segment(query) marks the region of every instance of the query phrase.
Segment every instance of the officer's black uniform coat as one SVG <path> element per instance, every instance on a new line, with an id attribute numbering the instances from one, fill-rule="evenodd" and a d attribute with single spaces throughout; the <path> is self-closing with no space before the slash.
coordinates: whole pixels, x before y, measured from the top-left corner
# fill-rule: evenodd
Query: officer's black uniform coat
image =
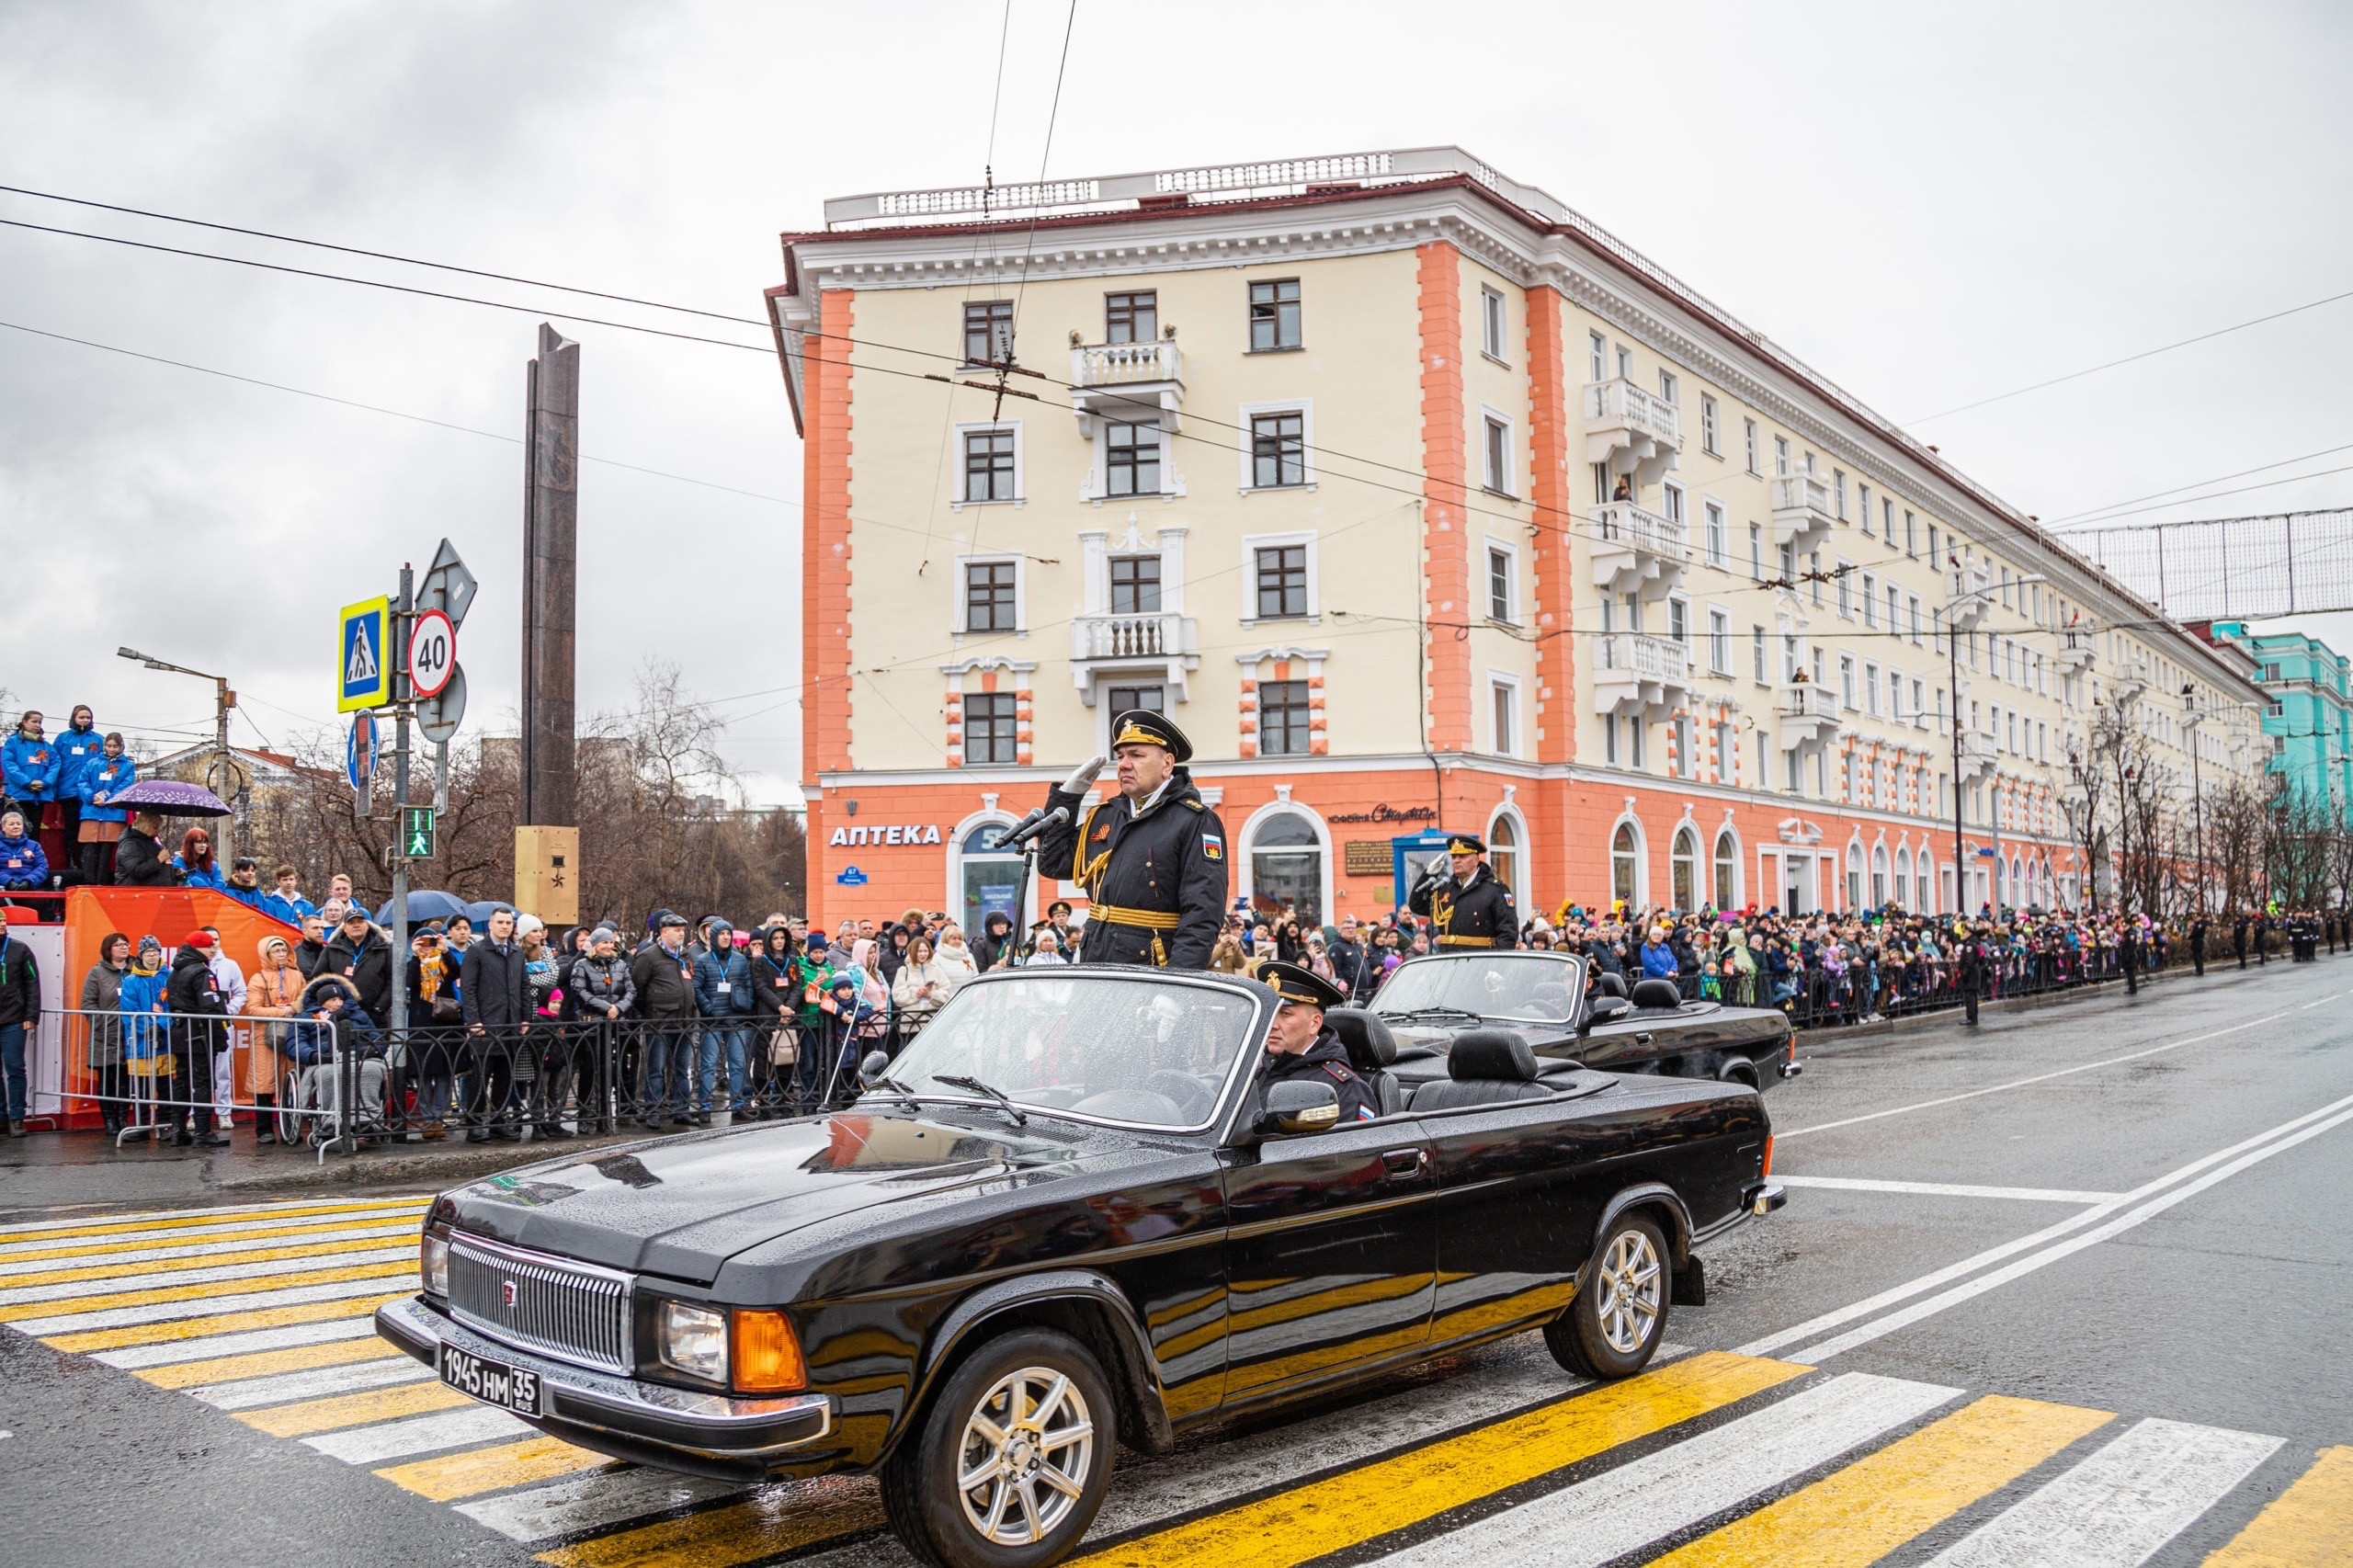
<path id="1" fill-rule="evenodd" d="M 1458 884 L 1449 874 L 1421 882 L 1409 894 L 1409 909 L 1415 914 L 1432 920 L 1433 947 L 1511 949 L 1517 946 L 1518 922 L 1513 896 L 1483 862 L 1477 866 L 1468 884 Z"/>
<path id="2" fill-rule="evenodd" d="M 1069 810 L 1074 820 L 1040 835 L 1040 865 L 1081 884 L 1092 905 L 1081 941 L 1080 961 L 1155 965 L 1205 971 L 1219 933 L 1228 889 L 1229 849 L 1220 817 L 1203 802 L 1186 768 L 1178 766 L 1157 801 L 1139 817 L 1119 793 L 1081 813 L 1082 796 L 1053 788 L 1046 805 Z M 1174 921 L 1173 928 L 1158 929 L 1120 921 L 1120 910 L 1150 913 Z"/>
<path id="3" fill-rule="evenodd" d="M 1377 1118 L 1379 1110 L 1373 1089 L 1350 1066 L 1345 1046 L 1327 1024 L 1306 1051 L 1296 1055 L 1267 1052 L 1257 1079 L 1262 1095 L 1266 1086 L 1279 1082 L 1303 1081 L 1329 1083 L 1336 1094 L 1340 1108 L 1339 1127 Z"/>

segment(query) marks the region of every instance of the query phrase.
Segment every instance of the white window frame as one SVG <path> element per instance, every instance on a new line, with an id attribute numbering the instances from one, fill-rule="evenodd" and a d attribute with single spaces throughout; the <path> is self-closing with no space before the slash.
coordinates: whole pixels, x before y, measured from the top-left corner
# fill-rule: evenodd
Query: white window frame
<path id="1" fill-rule="evenodd" d="M 1590 381 L 1596 385 L 1608 380 L 1608 344 L 1605 335 L 1598 332 L 1588 332 Z"/>
<path id="2" fill-rule="evenodd" d="M 1866 573 L 1861 575 L 1860 593 L 1862 621 L 1867 628 L 1877 630 L 1879 626 L 1877 601 L 1878 581 L 1874 574 Z"/>
<path id="3" fill-rule="evenodd" d="M 1728 559 L 1727 548 L 1728 513 L 1722 503 L 1702 494 L 1703 527 L 1703 546 L 1709 565 L 1719 570 L 1726 570 Z"/>
<path id="4" fill-rule="evenodd" d="M 1501 554 L 1506 558 L 1506 614 L 1499 618 L 1507 624 L 1518 625 L 1521 619 L 1521 599 L 1518 548 L 1514 543 L 1489 536 L 1484 539 L 1484 549 L 1487 556 Z M 1481 600 L 1490 619 L 1497 619 L 1494 612 L 1490 559 L 1481 560 Z"/>
<path id="5" fill-rule="evenodd" d="M 1711 603 L 1707 606 L 1710 674 L 1729 678 L 1733 676 L 1731 636 L 1732 616 L 1728 607 Z"/>
<path id="6" fill-rule="evenodd" d="M 1848 711 L 1856 711 L 1856 661 L 1851 654 L 1840 654 L 1838 669 L 1839 679 L 1838 693 L 1842 709 Z"/>
<path id="7" fill-rule="evenodd" d="M 1683 487 L 1671 482 L 1663 482 L 1661 488 L 1661 515 L 1671 523 L 1685 523 L 1688 517 L 1687 494 Z"/>
<path id="8" fill-rule="evenodd" d="M 1747 473 L 1761 476 L 1758 422 L 1752 418 L 1745 418 L 1745 465 Z"/>
<path id="9" fill-rule="evenodd" d="M 1313 493 L 1319 485 L 1313 404 L 1313 398 L 1289 398 L 1240 404 L 1237 417 L 1239 466 L 1238 487 L 1242 494 Z M 1301 415 L 1302 437 L 1302 483 L 1298 485 L 1257 486 L 1254 484 L 1253 421 L 1255 416 L 1295 412 Z"/>
<path id="10" fill-rule="evenodd" d="M 1659 373 L 1659 395 L 1662 401 L 1672 406 L 1679 406 L 1679 378 L 1671 370 L 1661 367 Z"/>
<path id="11" fill-rule="evenodd" d="M 1012 635 L 1026 636 L 1029 629 L 1027 612 L 1027 556 L 1018 552 L 1003 551 L 968 554 L 955 556 L 953 625 L 956 635 L 998 636 L 1007 634 L 1000 631 L 972 631 L 969 625 L 968 568 L 976 565 L 997 565 L 1011 562 L 1015 568 L 1015 623 Z"/>
<path id="12" fill-rule="evenodd" d="M 967 506 L 1025 506 L 1027 497 L 1026 469 L 1026 438 L 1021 422 L 1018 418 L 955 424 L 952 433 L 955 471 L 954 497 L 949 504 L 951 512 L 959 512 Z M 970 500 L 965 496 L 967 435 L 1010 431 L 1014 438 L 1013 461 L 1013 496 L 998 500 Z"/>
<path id="13" fill-rule="evenodd" d="M 1844 558 L 1836 558 L 1834 569 L 1838 573 L 1836 600 L 1838 616 L 1850 620 L 1854 619 L 1853 597 L 1854 580 L 1847 571 L 1854 564 Z"/>
<path id="14" fill-rule="evenodd" d="M 1762 531 L 1760 525 L 1751 522 L 1748 527 L 1750 575 L 1753 581 L 1762 581 L 1764 577 L 1763 563 Z"/>
<path id="15" fill-rule="evenodd" d="M 1843 470 L 1834 469 L 1833 486 L 1836 517 L 1842 522 L 1847 521 L 1848 517 L 1847 506 L 1847 476 Z"/>
<path id="16" fill-rule="evenodd" d="M 1256 558 L 1257 550 L 1304 545 L 1306 550 L 1307 597 L 1306 624 L 1320 624 L 1320 585 L 1319 534 L 1313 530 L 1295 530 L 1287 532 L 1243 536 L 1241 541 L 1242 597 L 1240 625 L 1246 628 L 1260 624 L 1294 625 L 1302 623 L 1297 617 L 1260 618 L 1256 613 L 1257 588 Z"/>
<path id="17" fill-rule="evenodd" d="M 1499 364 L 1508 365 L 1510 361 L 1505 351 L 1508 330 L 1508 313 L 1506 299 L 1501 291 L 1489 285 L 1481 284 L 1482 334 L 1482 352 L 1489 358 Z"/>
<path id="18" fill-rule="evenodd" d="M 1518 676 L 1491 669 L 1488 673 L 1489 697 L 1487 721 L 1490 731 L 1490 751 L 1495 756 L 1517 758 L 1522 755 L 1521 748 L 1525 734 L 1521 699 L 1521 681 Z M 1496 714 L 1500 710 L 1506 714 L 1511 733 L 1507 737 L 1495 733 Z"/>
<path id="19" fill-rule="evenodd" d="M 1701 393 L 1700 429 L 1703 451 L 1708 455 L 1720 457 L 1720 412 L 1717 399 L 1711 394 Z"/>
<path id="20" fill-rule="evenodd" d="M 1492 493 L 1517 500 L 1522 494 L 1511 485 L 1517 476 L 1518 450 L 1515 422 L 1502 411 L 1482 404 L 1480 414 L 1478 451 L 1482 467 L 1483 487 Z M 1502 437 L 1502 472 L 1488 472 L 1491 468 L 1490 435 L 1499 430 Z"/>
<path id="21" fill-rule="evenodd" d="M 1690 599 L 1687 595 L 1678 592 L 1666 595 L 1665 601 L 1666 619 L 1665 635 L 1668 640 L 1677 642 L 1688 649 L 1693 632 Z M 1677 636 L 1677 626 L 1679 619 L 1682 635 Z"/>
<path id="22" fill-rule="evenodd" d="M 1773 438 L 1774 448 L 1775 473 L 1777 477 L 1788 477 L 1792 472 L 1790 441 L 1785 437 L 1776 435 Z"/>
<path id="23" fill-rule="evenodd" d="M 1881 717 L 1880 681 L 1881 674 L 1881 666 L 1875 661 L 1864 661 L 1862 678 L 1865 699 L 1864 711 L 1872 718 Z"/>

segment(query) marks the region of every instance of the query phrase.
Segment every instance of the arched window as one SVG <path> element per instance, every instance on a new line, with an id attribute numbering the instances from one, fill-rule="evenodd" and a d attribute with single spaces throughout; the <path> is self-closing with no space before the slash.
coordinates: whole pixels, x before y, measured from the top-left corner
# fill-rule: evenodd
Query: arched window
<path id="1" fill-rule="evenodd" d="M 1631 823 L 1620 823 L 1613 835 L 1611 846 L 1612 897 L 1631 905 L 1637 900 L 1639 855 L 1636 836 Z"/>
<path id="2" fill-rule="evenodd" d="M 1281 812 L 1261 820 L 1250 842 L 1253 908 L 1271 914 L 1292 908 L 1302 924 L 1322 923 L 1323 850 L 1313 824 L 1295 812 Z"/>
<path id="3" fill-rule="evenodd" d="M 1711 901 L 1719 910 L 1735 907 L 1739 903 L 1738 887 L 1739 848 L 1736 836 L 1727 828 L 1718 834 L 1714 847 Z"/>
<path id="4" fill-rule="evenodd" d="M 1893 894 L 1895 903 L 1911 906 L 1915 912 L 1918 906 L 1913 903 L 1912 856 L 1908 847 L 1900 847 L 1894 858 Z"/>
<path id="5" fill-rule="evenodd" d="M 1860 908 L 1863 892 L 1863 858 L 1859 843 L 1850 843 L 1846 851 L 1846 909 L 1850 912 Z"/>
<path id="6" fill-rule="evenodd" d="M 1695 833 L 1688 826 L 1678 829 L 1672 842 L 1670 862 L 1672 903 L 1677 910 L 1688 912 L 1698 907 L 1698 873 L 1699 843 Z"/>
<path id="7" fill-rule="evenodd" d="M 988 914 L 1004 914 L 1018 926 L 1024 923 L 1024 914 L 1012 906 L 1021 881 L 1023 858 L 1019 852 L 1007 852 L 998 847 L 998 840 L 1014 824 L 1008 820 L 981 823 L 966 831 L 956 846 L 956 888 L 961 898 L 961 923 L 970 937 L 979 937 Z"/>
<path id="8" fill-rule="evenodd" d="M 1888 882 L 1889 862 L 1888 853 L 1883 843 L 1873 846 L 1870 858 L 1870 908 L 1883 908 L 1888 902 Z"/>
<path id="9" fill-rule="evenodd" d="M 1513 893 L 1517 903 L 1526 903 L 1519 878 L 1520 846 L 1517 822 L 1511 815 L 1505 813 L 1496 816 L 1490 825 L 1486 837 L 1491 872 L 1503 887 Z"/>

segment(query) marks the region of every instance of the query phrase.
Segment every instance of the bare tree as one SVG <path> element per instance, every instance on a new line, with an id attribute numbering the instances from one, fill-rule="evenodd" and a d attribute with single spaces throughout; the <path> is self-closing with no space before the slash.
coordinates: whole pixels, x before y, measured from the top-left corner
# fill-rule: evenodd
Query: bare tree
<path id="1" fill-rule="evenodd" d="M 2204 829 L 2209 864 L 2219 868 L 2224 883 L 2224 912 L 2233 912 L 2254 906 L 2263 897 L 2263 870 L 2266 859 L 2269 816 L 2268 801 L 2248 779 L 2234 777 L 2221 787 L 2206 793 L 2204 801 Z"/>

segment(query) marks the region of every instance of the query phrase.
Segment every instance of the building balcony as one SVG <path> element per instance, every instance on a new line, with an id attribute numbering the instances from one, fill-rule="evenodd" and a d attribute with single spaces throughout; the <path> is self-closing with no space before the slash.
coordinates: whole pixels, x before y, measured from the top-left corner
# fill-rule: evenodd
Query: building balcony
<path id="1" fill-rule="evenodd" d="M 1789 546 L 1801 560 L 1828 540 L 1837 522 L 1831 509 L 1831 493 L 1828 482 L 1812 473 L 1801 472 L 1775 477 L 1770 481 L 1774 541 L 1777 547 Z"/>
<path id="2" fill-rule="evenodd" d="M 1584 409 L 1588 442 L 1587 461 L 1606 464 L 1612 474 L 1631 475 L 1636 486 L 1655 484 L 1676 465 L 1681 444 L 1679 410 L 1626 379 L 1587 384 L 1584 389 Z"/>
<path id="3" fill-rule="evenodd" d="M 1779 742 L 1785 753 L 1821 747 L 1836 738 L 1840 727 L 1840 709 L 1836 694 L 1825 687 L 1809 681 L 1786 683 L 1778 687 Z"/>
<path id="4" fill-rule="evenodd" d="M 1996 768 L 1997 756 L 1992 738 L 1980 732 L 1969 731 L 1961 734 L 1959 749 L 1958 774 L 1962 784 L 1973 783 L 1992 775 Z"/>
<path id="5" fill-rule="evenodd" d="M 2134 658 L 2120 665 L 2109 679 L 2108 693 L 2112 703 L 2120 708 L 2137 701 L 2148 689 L 2149 678 L 2146 666 Z"/>
<path id="6" fill-rule="evenodd" d="M 1184 700 L 1188 672 L 1199 667 L 1197 619 L 1175 613 L 1151 612 L 1132 614 L 1082 615 L 1072 619 L 1072 664 L 1074 684 L 1091 706 L 1098 677 L 1116 674 L 1143 676 L 1166 684 L 1172 699 Z"/>
<path id="7" fill-rule="evenodd" d="M 1987 568 L 1972 566 L 1948 570 L 1947 630 L 1964 634 L 1975 630 L 1989 614 L 1993 603 L 1991 573 Z"/>
<path id="8" fill-rule="evenodd" d="M 2088 631 L 2077 629 L 2063 631 L 2060 644 L 2054 654 L 2054 661 L 2063 676 L 2079 676 L 2089 670 L 2096 662 L 2096 635 Z"/>
<path id="9" fill-rule="evenodd" d="M 1184 392 L 1182 355 L 1174 339 L 1145 343 L 1075 345 L 1071 348 L 1071 402 L 1085 435 L 1092 438 L 1097 420 L 1123 424 L 1155 424 L 1172 432 L 1179 428 L 1178 415 Z"/>
<path id="10" fill-rule="evenodd" d="M 1613 594 L 1640 593 L 1648 596 L 1661 595 L 1680 584 L 1690 557 L 1688 524 L 1667 518 L 1622 501 L 1598 507 L 1593 515 L 1592 553 L 1595 585 Z"/>
<path id="11" fill-rule="evenodd" d="M 1593 676 L 1597 711 L 1604 715 L 1638 714 L 1658 719 L 1688 702 L 1691 693 L 1690 651 L 1687 644 L 1672 639 L 1631 632 L 1607 633 L 1595 641 Z"/>

